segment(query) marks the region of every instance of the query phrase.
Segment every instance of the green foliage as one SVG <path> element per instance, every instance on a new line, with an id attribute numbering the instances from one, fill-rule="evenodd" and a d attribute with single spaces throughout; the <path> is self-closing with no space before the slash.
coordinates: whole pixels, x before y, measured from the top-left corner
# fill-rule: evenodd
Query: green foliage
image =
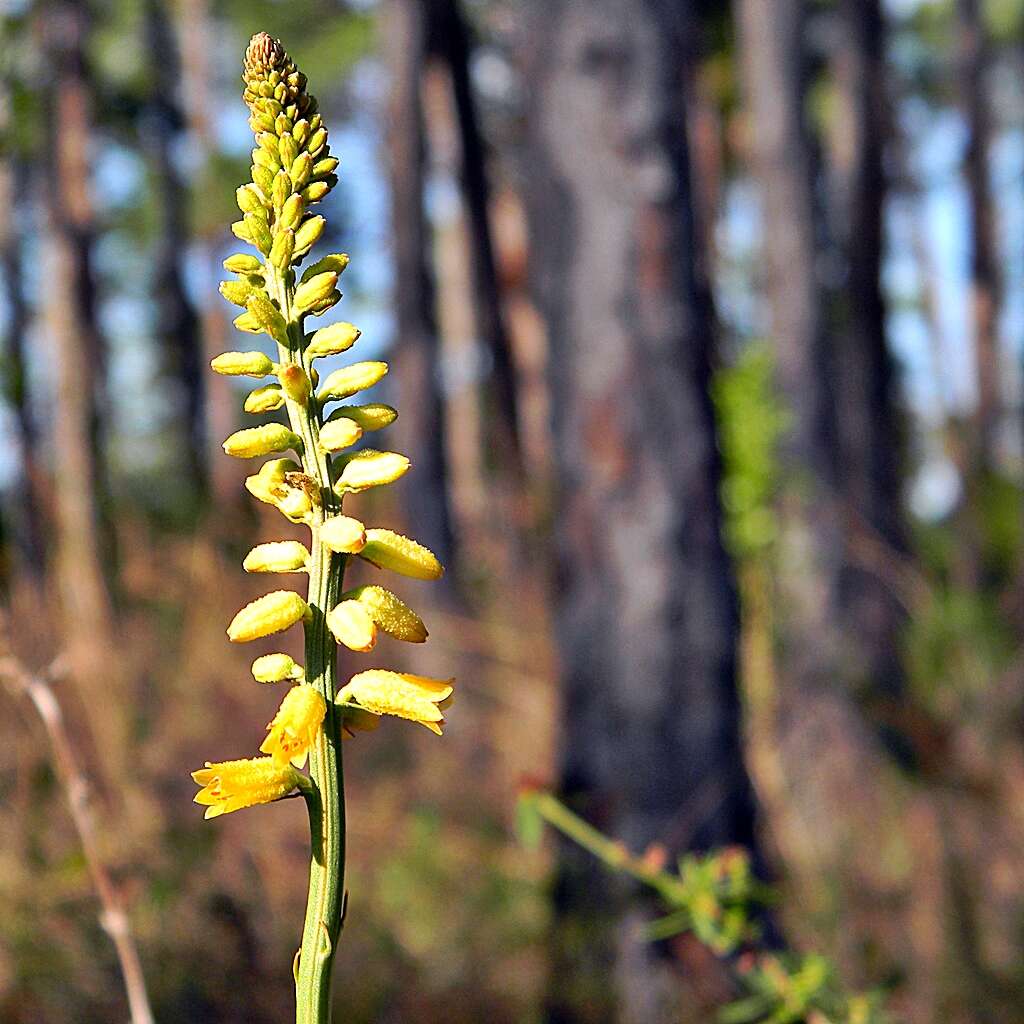
<path id="1" fill-rule="evenodd" d="M 722 1009 L 718 1016 L 720 1024 L 856 1024 L 882 1024 L 889 1019 L 880 1005 L 880 998 L 875 994 L 846 995 L 837 980 L 832 966 L 823 956 L 812 954 L 803 956 L 763 956 L 741 971 L 741 977 L 750 994 Z"/>
<path id="2" fill-rule="evenodd" d="M 726 540 L 732 554 L 738 558 L 752 558 L 767 552 L 777 537 L 777 523 L 772 505 L 781 479 L 776 448 L 788 427 L 789 417 L 773 391 L 773 359 L 769 347 L 762 343 L 751 343 L 734 365 L 718 372 L 712 383 L 712 394 L 717 414 L 719 436 L 724 466 L 722 489 Z"/>
<path id="3" fill-rule="evenodd" d="M 773 892 L 755 877 L 748 852 L 737 846 L 680 858 L 675 872 L 666 867 L 657 848 L 640 858 L 584 821 L 549 793 L 530 789 L 520 795 L 519 822 L 532 840 L 534 829 L 544 820 L 614 870 L 628 875 L 656 891 L 669 913 L 652 923 L 646 934 L 652 942 L 688 932 L 718 956 L 739 956 L 735 963 L 735 981 L 742 994 L 719 1011 L 720 1024 L 885 1024 L 889 1021 L 879 993 L 851 994 L 844 989 L 831 962 L 818 954 L 762 954 L 754 947 L 760 935 L 756 919 Z"/>

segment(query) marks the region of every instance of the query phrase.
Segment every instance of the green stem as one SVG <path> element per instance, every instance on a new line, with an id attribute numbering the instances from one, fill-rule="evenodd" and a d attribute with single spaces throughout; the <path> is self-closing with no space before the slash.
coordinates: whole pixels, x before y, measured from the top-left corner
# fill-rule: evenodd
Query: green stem
<path id="1" fill-rule="evenodd" d="M 341 731 L 341 711 L 333 704 L 337 686 L 336 643 L 326 624 L 326 613 L 333 607 L 342 588 L 346 557 L 330 553 L 318 540 L 322 520 L 339 512 L 341 503 L 332 490 L 328 457 L 319 449 L 320 410 L 313 395 L 305 405 L 286 399 L 291 429 L 303 439 L 302 464 L 304 473 L 316 481 L 321 499 L 314 509 L 311 531 L 308 601 L 313 617 L 305 627 L 305 681 L 319 689 L 328 709 L 317 742 L 311 751 L 309 771 L 312 788 L 306 795 L 311 827 L 311 857 L 308 898 L 301 946 L 295 968 L 296 1024 L 329 1024 L 331 1016 L 330 990 L 333 959 L 341 929 L 344 906 L 345 818 Z M 290 323 L 295 280 L 266 261 L 268 287 L 289 324 L 291 346 L 278 345 L 280 362 L 298 365 L 309 375 L 302 347 L 302 326 Z"/>
<path id="2" fill-rule="evenodd" d="M 533 798 L 537 812 L 546 821 L 564 835 L 586 850 L 611 869 L 625 873 L 656 890 L 668 901 L 679 895 L 679 884 L 666 872 L 650 867 L 634 855 L 621 843 L 609 838 L 570 810 L 550 793 L 536 793 Z"/>

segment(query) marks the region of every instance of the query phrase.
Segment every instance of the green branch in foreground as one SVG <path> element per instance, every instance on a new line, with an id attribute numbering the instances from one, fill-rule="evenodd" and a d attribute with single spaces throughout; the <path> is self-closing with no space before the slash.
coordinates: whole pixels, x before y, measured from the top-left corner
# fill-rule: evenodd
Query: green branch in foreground
<path id="1" fill-rule="evenodd" d="M 381 403 L 341 404 L 325 417 L 325 406 L 344 402 L 378 382 L 389 369 L 383 362 L 359 362 L 339 367 L 321 382 L 314 361 L 344 354 L 361 336 L 354 326 L 343 321 L 306 333 L 306 319 L 329 311 L 342 298 L 336 284 L 350 261 L 346 254 L 327 254 L 297 275 L 297 269 L 324 232 L 325 218 L 309 211 L 335 187 L 338 160 L 332 156 L 316 100 L 306 90 L 306 80 L 277 41 L 262 32 L 253 37 L 245 54 L 243 83 L 256 145 L 252 152 L 251 180 L 235 192 L 242 219 L 231 226 L 235 235 L 257 251 L 232 255 L 223 264 L 234 279 L 221 283 L 221 295 L 244 310 L 233 322 L 242 332 L 270 336 L 276 359 L 261 350 L 223 353 L 211 362 L 215 373 L 273 379 L 249 392 L 244 411 L 258 415 L 284 409 L 289 423 L 271 422 L 237 431 L 223 443 L 226 454 L 243 458 L 275 456 L 245 481 L 248 492 L 311 531 L 309 548 L 295 539 L 259 544 L 243 560 L 247 573 L 308 573 L 307 595 L 277 589 L 239 610 L 226 631 L 233 642 L 258 640 L 304 623 L 305 666 L 283 653 L 269 653 L 255 659 L 251 671 L 258 683 L 291 683 L 260 749 L 266 756 L 210 764 L 193 773 L 208 818 L 285 798 L 297 791 L 306 799 L 312 833 L 309 891 L 301 946 L 294 964 L 297 1024 L 328 1024 L 331 972 L 344 914 L 345 815 L 342 761 L 342 738 L 376 726 L 383 714 L 415 721 L 440 735 L 453 682 L 371 667 L 338 687 L 336 651 L 339 644 L 359 653 L 373 650 L 380 632 L 407 642 L 424 642 L 428 633 L 421 619 L 393 593 L 374 584 L 343 591 L 346 567 L 353 560 L 418 579 L 437 579 L 444 571 L 434 555 L 416 542 L 386 529 L 370 528 L 342 512 L 345 497 L 395 481 L 410 467 L 407 457 L 371 448 L 352 450 L 364 434 L 391 425 L 398 412 Z M 299 771 L 309 759 L 309 776 Z"/>
<path id="2" fill-rule="evenodd" d="M 654 942 L 689 932 L 719 957 L 726 957 L 742 996 L 719 1011 L 719 1024 L 892 1024 L 877 994 L 845 994 L 830 963 L 822 956 L 767 953 L 758 951 L 757 913 L 774 895 L 753 873 L 748 852 L 735 846 L 702 855 L 685 854 L 672 870 L 657 847 L 639 857 L 583 820 L 549 792 L 528 788 L 521 793 L 518 808 L 518 828 L 525 845 L 537 846 L 546 823 L 597 858 L 610 869 L 627 875 L 658 893 L 667 914 L 649 925 L 645 936 Z"/>

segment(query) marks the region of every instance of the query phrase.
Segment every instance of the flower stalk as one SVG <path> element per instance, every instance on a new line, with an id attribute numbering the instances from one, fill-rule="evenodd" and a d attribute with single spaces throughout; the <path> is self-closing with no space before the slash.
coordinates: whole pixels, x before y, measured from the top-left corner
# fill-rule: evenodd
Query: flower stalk
<path id="1" fill-rule="evenodd" d="M 275 541 L 252 548 L 243 564 L 247 572 L 309 574 L 306 598 L 290 590 L 272 591 L 241 609 L 228 628 L 229 639 L 238 643 L 262 638 L 302 623 L 305 634 L 305 666 L 282 654 L 265 654 L 253 662 L 253 677 L 262 684 L 292 683 L 260 749 L 267 757 L 210 764 L 193 774 L 209 817 L 281 799 L 297 790 L 307 801 L 311 832 L 309 888 L 301 945 L 293 966 L 297 1024 L 329 1024 L 331 1013 L 331 971 L 344 917 L 345 817 L 342 738 L 374 728 L 382 714 L 417 721 L 440 734 L 452 682 L 371 669 L 338 687 L 337 643 L 358 651 L 370 651 L 380 633 L 409 642 L 423 642 L 428 634 L 422 620 L 395 595 L 379 586 L 361 585 L 343 594 L 345 570 L 353 559 L 419 579 L 436 579 L 444 572 L 431 551 L 386 529 L 370 529 L 341 511 L 345 496 L 394 481 L 410 467 L 405 455 L 373 449 L 348 451 L 365 433 L 387 427 L 398 414 L 385 404 L 343 405 L 325 418 L 325 405 L 350 398 L 377 383 L 388 372 L 385 362 L 356 363 L 330 374 L 318 394 L 315 359 L 344 354 L 360 337 L 359 329 L 344 321 L 307 334 L 305 319 L 328 312 L 341 298 L 337 283 L 350 258 L 330 253 L 308 267 L 297 281 L 297 269 L 324 231 L 325 218 L 309 211 L 336 185 L 338 160 L 331 156 L 316 100 L 306 92 L 306 81 L 278 41 L 260 32 L 246 50 L 243 78 L 256 145 L 252 154 L 252 180 L 235 193 L 242 218 L 231 227 L 238 238 L 254 246 L 259 255 L 234 254 L 223 265 L 236 278 L 221 285 L 223 298 L 245 309 L 234 321 L 239 330 L 272 338 L 276 360 L 260 351 L 224 353 L 212 361 L 212 370 L 223 375 L 277 378 L 254 389 L 244 403 L 247 413 L 285 411 L 288 420 L 239 430 L 224 442 L 226 454 L 246 458 L 278 454 L 245 481 L 250 493 L 310 530 L 309 547 L 295 541 Z M 349 642 L 358 625 L 363 628 L 358 641 Z M 298 770 L 308 760 L 308 776 Z"/>

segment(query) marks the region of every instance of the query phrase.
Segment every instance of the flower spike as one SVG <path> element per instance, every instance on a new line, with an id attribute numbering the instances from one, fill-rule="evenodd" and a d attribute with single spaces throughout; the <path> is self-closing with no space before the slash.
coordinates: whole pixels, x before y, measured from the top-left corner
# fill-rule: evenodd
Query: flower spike
<path id="1" fill-rule="evenodd" d="M 244 481 L 250 494 L 309 531 L 308 539 L 271 540 L 252 547 L 242 563 L 246 573 L 307 573 L 308 595 L 280 589 L 254 599 L 235 615 L 226 632 L 235 644 L 259 640 L 303 623 L 306 649 L 302 665 L 284 652 L 266 653 L 252 661 L 251 674 L 259 684 L 291 683 L 260 747 L 263 757 L 208 764 L 192 775 L 201 788 L 195 799 L 211 817 L 283 798 L 297 789 L 307 800 L 316 839 L 309 877 L 309 910 L 295 969 L 297 1017 L 306 1024 L 325 1024 L 333 956 L 339 935 L 343 904 L 344 844 L 341 740 L 376 727 L 384 715 L 412 720 L 439 734 L 452 682 L 377 669 L 358 673 L 342 688 L 337 680 L 337 643 L 359 653 L 373 649 L 380 634 L 419 644 L 428 638 L 423 621 L 393 593 L 371 583 L 346 590 L 343 574 L 353 559 L 418 579 L 438 579 L 444 570 L 431 551 L 385 528 L 367 528 L 342 507 L 351 495 L 396 481 L 411 467 L 401 453 L 358 447 L 364 435 L 393 424 L 398 412 L 384 403 L 342 404 L 326 416 L 325 405 L 349 399 L 381 381 L 389 369 L 383 361 L 360 361 L 336 369 L 321 382 L 314 361 L 344 355 L 360 340 L 359 328 L 344 320 L 314 329 L 312 318 L 322 316 L 343 298 L 338 286 L 350 260 L 346 253 L 326 253 L 302 265 L 324 233 L 327 221 L 316 209 L 338 182 L 339 159 L 331 153 L 328 132 L 305 78 L 278 40 L 260 32 L 251 39 L 243 61 L 244 98 L 253 135 L 250 177 L 234 193 L 240 214 L 231 231 L 249 248 L 225 258 L 221 296 L 235 307 L 234 326 L 261 339 L 215 357 L 210 368 L 221 375 L 259 379 L 244 401 L 244 412 L 280 418 L 234 431 L 223 444 L 226 453 L 242 459 L 274 455 Z M 309 760 L 309 777 L 297 770 Z"/>

